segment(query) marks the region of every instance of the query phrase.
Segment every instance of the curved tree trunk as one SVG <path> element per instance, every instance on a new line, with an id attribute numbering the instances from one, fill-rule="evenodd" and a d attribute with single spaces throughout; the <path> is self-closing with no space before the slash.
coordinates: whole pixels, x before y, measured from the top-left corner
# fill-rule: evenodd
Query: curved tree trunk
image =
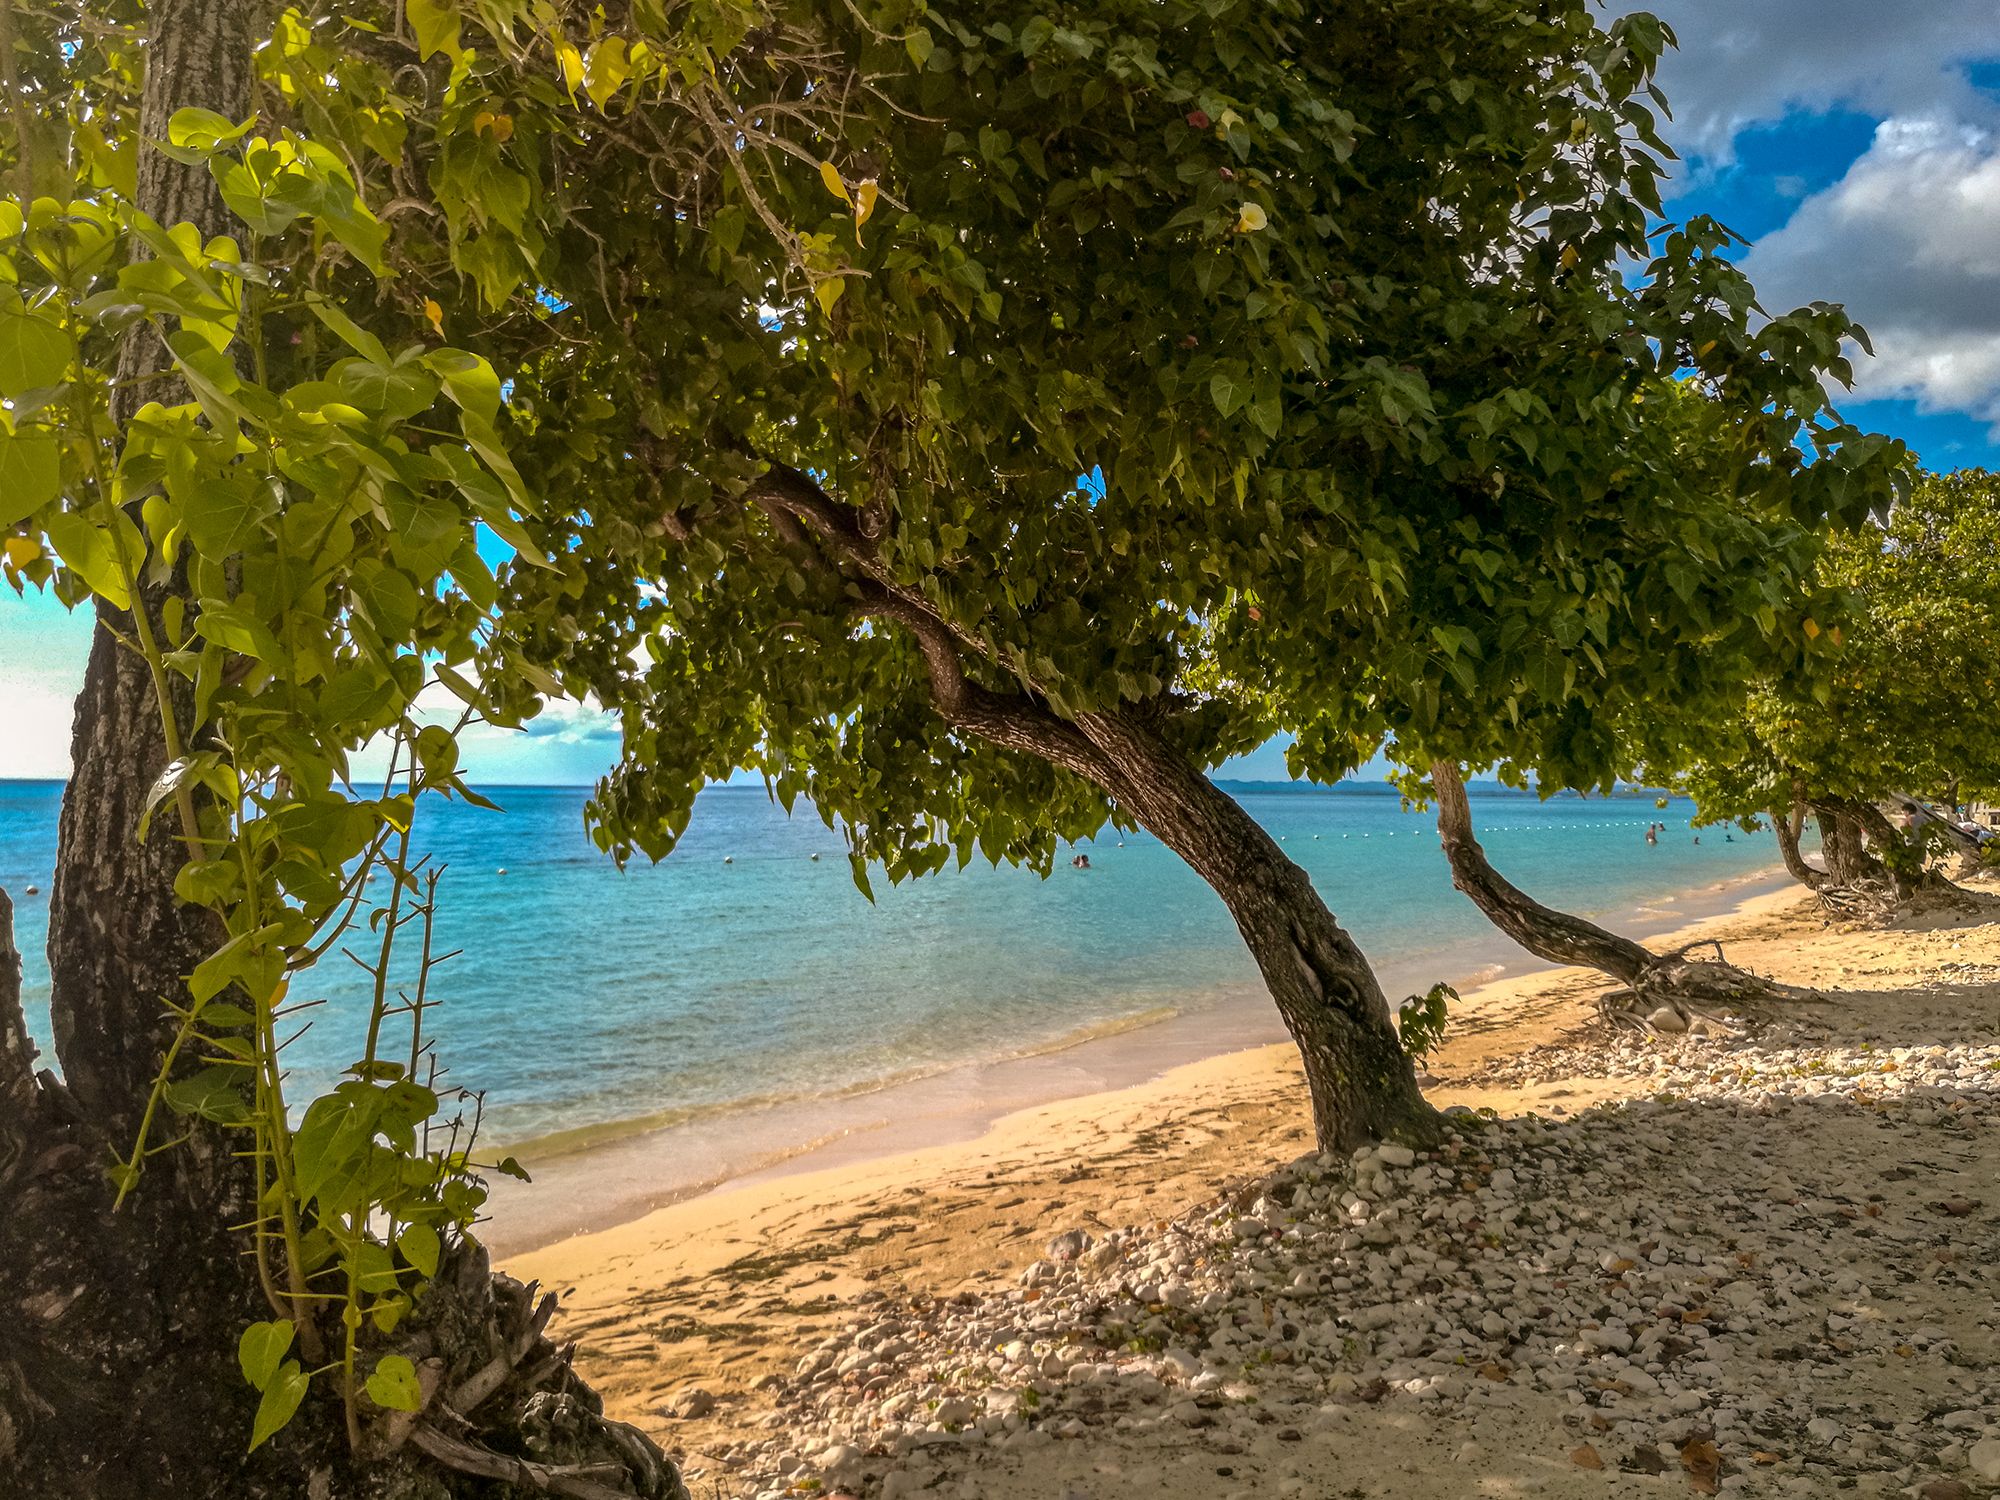
<path id="1" fill-rule="evenodd" d="M 1799 840 L 1805 814 L 1802 805 L 1787 812 L 1774 811 L 1770 815 L 1778 844 L 1786 869 L 1794 878 L 1815 892 L 1823 890 L 1830 881 L 1828 873 L 1808 863 L 1802 853 Z"/>
<path id="2" fill-rule="evenodd" d="M 804 566 L 838 576 L 850 606 L 909 631 L 923 652 L 934 708 L 954 732 L 978 736 L 1007 751 L 1039 758 L 1094 785 L 1184 859 L 1225 901 L 1301 1053 L 1312 1097 L 1316 1132 L 1322 1150 L 1343 1151 L 1386 1136 L 1428 1141 L 1442 1132 L 1442 1121 L 1423 1099 L 1389 1006 L 1364 956 L 1318 896 L 1305 872 L 1284 856 L 1274 840 L 1160 731 L 1173 709 L 1164 696 L 1148 709 L 1064 716 L 1011 666 L 994 661 L 989 644 L 946 619 L 921 592 L 896 579 L 851 508 L 832 499 L 809 474 L 772 463 L 747 495 L 770 518 L 774 533 Z M 968 662 L 982 662 L 1003 688 L 988 687 L 967 674 Z"/>
<path id="3" fill-rule="evenodd" d="M 137 1188 L 114 1214 L 105 1164 L 129 1149 L 171 1031 L 168 1002 L 186 1003 L 185 976 L 218 942 L 210 913 L 177 902 L 173 880 L 185 856 L 173 818 L 156 817 L 149 839 L 137 837 L 145 797 L 168 760 L 158 704 L 146 664 L 115 638 L 132 632 L 129 618 L 101 606 L 73 728 L 73 770 L 64 795 L 49 927 L 52 1029 L 65 1083 L 37 1073 L 21 1009 L 10 905 L 0 892 L 0 1495 L 56 1500 L 129 1500 L 141 1496 L 271 1500 L 368 1494 L 375 1500 L 551 1493 L 546 1477 L 486 1449 L 443 1452 L 439 1432 L 419 1425 L 404 1453 L 383 1461 L 356 1460 L 329 1411 L 309 1406 L 280 1438 L 245 1456 L 256 1397 L 237 1370 L 236 1341 L 246 1323 L 268 1316 L 246 1237 L 230 1230 L 254 1218 L 252 1167 L 236 1141 L 205 1125 L 150 1159 Z M 685 1496 L 676 1471 L 639 1434 L 602 1422 L 597 1398 L 574 1380 L 522 1287 L 489 1274 L 483 1251 L 463 1245 L 405 1329 L 434 1352 L 447 1393 L 470 1402 L 458 1371 L 487 1364 L 499 1347 L 539 1374 L 539 1395 L 512 1375 L 485 1383 L 478 1399 L 511 1398 L 506 1415 L 479 1423 L 516 1450 L 575 1456 L 593 1475 L 562 1494 Z M 176 109 L 196 105 L 239 120 L 252 112 L 253 48 L 265 12 L 258 0 L 151 0 L 140 136 L 160 142 Z M 137 206 L 162 225 L 191 221 L 211 236 L 229 227 L 209 171 L 140 149 Z M 165 349 L 143 324 L 122 350 L 111 415 L 122 427 L 143 395 L 175 400 L 160 384 L 127 384 L 167 368 Z M 149 583 L 134 606 L 158 614 L 177 581 Z M 173 706 L 185 728 L 192 705 L 181 683 Z"/>
<path id="4" fill-rule="evenodd" d="M 1438 805 L 1438 828 L 1456 887 L 1469 896 L 1491 921 L 1524 949 L 1550 962 L 1594 968 L 1622 982 L 1629 1004 L 1610 1013 L 1635 1025 L 1640 1015 L 1659 1029 L 1685 1029 L 1693 1006 L 1738 1004 L 1779 995 L 1778 986 L 1722 960 L 1692 961 L 1683 951 L 1662 955 L 1576 916 L 1544 907 L 1508 882 L 1490 865 L 1475 835 L 1463 780 L 1456 763 L 1435 761 L 1430 771 Z M 1661 1006 L 1672 1014 L 1658 1015 Z"/>
<path id="5" fill-rule="evenodd" d="M 1527 951 L 1554 963 L 1595 968 L 1627 984 L 1636 984 L 1658 960 L 1639 944 L 1572 915 L 1542 906 L 1510 883 L 1491 866 L 1475 836 L 1464 782 L 1455 763 L 1439 761 L 1432 764 L 1431 774 L 1438 805 L 1437 827 L 1456 886 L 1500 929 Z"/>
<path id="6" fill-rule="evenodd" d="M 1136 819 L 1191 866 L 1220 896 L 1236 924 L 1304 1061 L 1320 1149 L 1343 1152 L 1385 1137 L 1423 1143 L 1439 1135 L 1439 1118 L 1420 1094 L 1413 1063 L 1400 1044 L 1391 1007 L 1362 952 L 1318 895 L 1307 873 L 1283 854 L 1275 840 L 1235 801 L 1155 735 L 1119 715 L 1081 715 L 1076 725 L 1100 754 L 1100 783 Z"/>

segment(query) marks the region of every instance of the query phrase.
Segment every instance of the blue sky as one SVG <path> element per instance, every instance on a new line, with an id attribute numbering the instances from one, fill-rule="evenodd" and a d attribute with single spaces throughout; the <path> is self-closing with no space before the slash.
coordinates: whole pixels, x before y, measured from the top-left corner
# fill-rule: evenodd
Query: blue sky
<path id="1" fill-rule="evenodd" d="M 1857 388 L 1841 405 L 1857 423 L 1906 438 L 1930 467 L 2000 466 L 2000 6 L 1986 0 L 1656 0 L 1651 7 L 1676 30 L 1681 43 L 1661 78 L 1675 112 L 1665 134 L 1681 156 L 1670 185 L 1669 215 L 1711 213 L 1754 242 L 1745 264 L 1768 308 L 1821 300 L 1844 302 L 1868 329 L 1878 354 L 1857 361 Z M 46 600 L 0 594 L 0 777 L 66 775 L 71 703 L 89 644 L 88 622 Z M 594 780 L 615 755 L 615 729 L 599 715 L 573 705 L 557 707 L 525 734 L 475 730 L 466 752 L 474 778 L 497 782 L 579 783 Z M 1273 744 L 1226 767 L 1223 775 L 1283 779 L 1283 745 Z"/>

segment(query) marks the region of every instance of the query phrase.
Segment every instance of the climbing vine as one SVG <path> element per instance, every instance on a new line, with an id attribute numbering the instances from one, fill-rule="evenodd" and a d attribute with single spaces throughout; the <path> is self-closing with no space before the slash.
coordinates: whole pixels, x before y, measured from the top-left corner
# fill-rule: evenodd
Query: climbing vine
<path id="1" fill-rule="evenodd" d="M 255 1263 L 274 1317 L 243 1332 L 242 1370 L 261 1393 L 252 1446 L 285 1424 L 317 1374 L 336 1381 L 357 1446 L 367 1409 L 415 1409 L 421 1398 L 413 1361 L 388 1349 L 367 1354 L 367 1333 L 389 1337 L 437 1268 L 444 1239 L 470 1227 L 484 1199 L 458 1094 L 439 1090 L 423 1027 L 437 877 L 411 849 L 419 806 L 437 796 L 484 803 L 460 776 L 455 729 L 423 719 L 418 696 L 435 683 L 466 700 L 461 719 L 502 720 L 476 683 L 504 650 L 494 618 L 495 582 L 476 541 L 482 524 L 537 559 L 516 518 L 530 504 L 496 430 L 500 381 L 484 358 L 417 338 L 395 351 L 357 325 L 286 250 L 323 234 L 378 271 L 383 230 L 334 155 L 299 137 L 188 110 L 174 117 L 168 149 L 207 164 L 246 229 L 242 241 L 157 225 L 116 196 L 0 206 L 0 515 L 6 580 L 110 608 L 102 618 L 147 665 L 171 762 L 150 793 L 146 819 L 168 818 L 187 851 L 176 893 L 215 914 L 218 944 L 190 975 L 185 997 L 159 997 L 178 1022 L 137 1139 L 108 1168 L 122 1200 L 188 1117 L 245 1131 L 256 1167 Z M 365 939 L 373 983 L 362 1052 L 331 1091 L 306 1103 L 288 1098 L 283 1048 L 313 1017 L 315 963 L 340 945 Z M 117 349 L 147 335 L 164 342 L 170 374 L 116 431 L 110 409 Z M 377 785 L 359 783 L 350 756 L 370 741 L 391 746 L 391 771 Z M 392 982 L 398 941 L 421 936 L 413 988 Z M 281 352 L 290 378 L 270 375 Z"/>

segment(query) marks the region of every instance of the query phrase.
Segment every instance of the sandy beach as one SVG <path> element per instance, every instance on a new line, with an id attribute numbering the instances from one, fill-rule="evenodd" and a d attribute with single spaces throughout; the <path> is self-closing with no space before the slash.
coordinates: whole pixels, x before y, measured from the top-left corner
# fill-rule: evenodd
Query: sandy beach
<path id="1" fill-rule="evenodd" d="M 1010 1288 L 1058 1233 L 1156 1227 L 1188 1207 L 1298 1159 L 1311 1145 L 1299 1067 L 1290 1046 L 1274 1044 L 1197 1061 L 1141 1083 L 1016 1111 L 971 1139 L 800 1168 L 798 1161 L 617 1225 L 499 1258 L 510 1272 L 563 1293 L 558 1333 L 582 1342 L 578 1362 L 614 1414 L 641 1424 L 685 1458 L 690 1482 L 736 1492 L 742 1444 L 787 1421 L 771 1407 L 771 1392 L 810 1353 L 883 1301 L 935 1305 Z M 1736 964 L 1814 992 L 1769 1020 L 1835 1043 L 1978 1035 L 1991 1042 L 2000 983 L 2000 930 L 1985 913 L 1942 912 L 1881 930 L 1835 927 L 1803 891 L 1787 887 L 1653 941 L 1657 948 L 1713 938 Z M 1649 1097 L 1662 1087 L 1632 1044 L 1607 1037 L 1591 1003 L 1607 984 L 1582 970 L 1548 970 L 1505 978 L 1464 995 L 1441 1053 L 1430 1059 L 1428 1091 L 1435 1103 L 1560 1120 L 1604 1101 Z M 1372 1442 L 1406 1443 L 1389 1467 L 1438 1460 L 1437 1443 L 1399 1430 L 1387 1406 Z M 1027 1473 L 965 1494 L 1066 1494 Z M 1559 1427 L 1543 1446 L 1559 1461 L 1566 1447 Z M 1643 1043 L 1658 1052 L 1729 1043 Z M 1402 1493 L 1472 1493 L 1416 1487 Z"/>
<path id="2" fill-rule="evenodd" d="M 525 1187 L 505 1178 L 494 1181 L 486 1241 L 503 1258 L 581 1233 L 612 1228 L 673 1204 L 781 1176 L 851 1167 L 947 1145 L 973 1145 L 1013 1117 L 1096 1097 L 1208 1089 L 1213 1081 L 1205 1070 L 1176 1083 L 1183 1069 L 1275 1046 L 1269 1065 L 1282 1065 L 1291 1042 L 1263 989 L 1247 985 L 1184 1009 L 1170 1007 L 1075 1031 L 1058 1042 L 810 1099 L 719 1111 L 662 1128 L 645 1119 L 615 1122 L 503 1146 L 533 1170 L 534 1182 Z M 1475 937 L 1430 957 L 1378 965 L 1378 979 L 1392 998 L 1422 992 L 1441 979 L 1465 995 L 1459 1039 L 1468 1041 L 1484 1027 L 1483 1010 L 1496 1004 L 1510 1028 L 1525 1024 L 1505 998 L 1554 966 L 1520 949 L 1495 929 L 1482 925 Z M 1793 888 L 1781 867 L 1654 896 L 1639 906 L 1598 913 L 1596 920 L 1636 938 L 1672 946 L 1711 921 Z"/>

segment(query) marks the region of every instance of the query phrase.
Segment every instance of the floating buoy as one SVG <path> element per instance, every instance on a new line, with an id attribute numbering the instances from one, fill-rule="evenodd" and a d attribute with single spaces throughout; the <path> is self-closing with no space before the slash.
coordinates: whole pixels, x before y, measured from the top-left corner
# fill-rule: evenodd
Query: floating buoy
<path id="1" fill-rule="evenodd" d="M 733 856 L 724 855 L 723 862 L 726 865 L 733 864 Z"/>
<path id="2" fill-rule="evenodd" d="M 817 862 L 821 857 L 819 852 L 814 852 L 809 856 L 812 861 Z"/>
<path id="3" fill-rule="evenodd" d="M 507 867 L 499 867 L 496 871 L 496 875 L 505 876 L 508 872 Z"/>
<path id="4" fill-rule="evenodd" d="M 1321 835 L 1316 833 L 1313 837 L 1315 841 L 1319 840 L 1321 837 Z"/>
<path id="5" fill-rule="evenodd" d="M 39 887 L 34 885 L 30 885 L 25 888 L 25 894 L 29 896 L 34 896 L 39 894 Z"/>

